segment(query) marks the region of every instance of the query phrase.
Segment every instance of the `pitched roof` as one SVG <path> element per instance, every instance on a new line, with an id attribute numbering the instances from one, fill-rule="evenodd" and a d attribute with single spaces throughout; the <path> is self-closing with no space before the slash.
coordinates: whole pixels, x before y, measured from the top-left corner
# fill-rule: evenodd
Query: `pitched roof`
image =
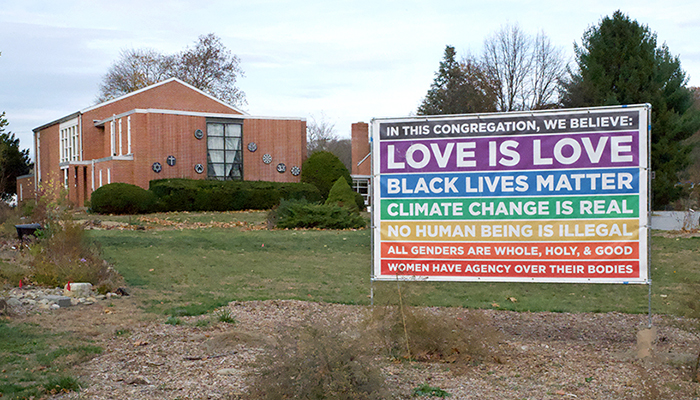
<path id="1" fill-rule="evenodd" d="M 213 100 L 229 108 L 233 111 L 242 115 L 248 115 L 248 113 L 233 106 L 177 78 L 173 77 L 143 88 L 104 102 L 88 107 L 45 124 L 32 130 L 36 132 L 53 125 L 67 121 L 87 112 L 107 105 L 155 88 L 172 82 L 176 82 Z"/>
<path id="2" fill-rule="evenodd" d="M 247 114 L 246 112 L 226 103 L 215 97 L 175 77 L 173 77 L 129 93 L 102 103 L 91 106 L 80 111 L 82 113 L 116 102 L 135 95 L 172 82 L 177 82 L 227 107 L 238 113 L 245 115 Z"/>

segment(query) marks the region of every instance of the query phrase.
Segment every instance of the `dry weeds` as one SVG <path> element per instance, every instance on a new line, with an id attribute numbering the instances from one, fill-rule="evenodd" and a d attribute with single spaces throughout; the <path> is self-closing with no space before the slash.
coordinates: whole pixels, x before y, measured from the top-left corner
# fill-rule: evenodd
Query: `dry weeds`
<path id="1" fill-rule="evenodd" d="M 410 398 L 413 388 L 425 383 L 449 392 L 452 399 L 558 399 L 567 398 L 590 399 L 691 399 L 700 397 L 700 385 L 693 381 L 693 367 L 699 345 L 697 335 L 686 328 L 688 320 L 656 315 L 653 320 L 658 332 L 652 356 L 643 360 L 636 358 L 636 332 L 646 327 L 647 316 L 615 313 L 600 314 L 522 313 L 491 310 L 468 310 L 456 308 L 430 308 L 431 315 L 449 320 L 478 317 L 498 333 L 496 356 L 459 368 L 454 362 L 410 362 L 377 355 L 374 361 L 385 377 L 385 382 L 396 398 Z M 294 301 L 276 301 L 233 303 L 228 306 L 238 322 L 234 324 L 212 322 L 203 327 L 196 323 L 213 316 L 183 317 L 184 324 L 176 326 L 164 324 L 164 319 L 139 312 L 136 289 L 134 296 L 113 301 L 114 307 L 92 305 L 25 317 L 31 322 L 89 337 L 105 349 L 102 354 L 80 366 L 76 373 L 87 385 L 80 394 L 58 394 L 56 398 L 122 399 L 150 399 L 205 398 L 220 399 L 247 398 L 250 391 L 251 377 L 266 349 L 275 344 L 280 326 L 335 323 L 346 334 L 355 332 L 359 338 L 371 309 L 367 307 Z"/>

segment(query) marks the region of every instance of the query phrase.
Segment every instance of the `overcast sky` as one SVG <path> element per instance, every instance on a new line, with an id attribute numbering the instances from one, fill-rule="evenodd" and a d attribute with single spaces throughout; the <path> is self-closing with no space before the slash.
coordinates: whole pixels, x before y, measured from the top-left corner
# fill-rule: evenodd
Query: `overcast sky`
<path id="1" fill-rule="evenodd" d="M 0 112 L 5 111 L 10 130 L 19 137 L 23 148 L 32 148 L 32 129 L 94 104 L 101 78 L 123 49 L 152 48 L 163 53 L 174 53 L 193 45 L 199 35 L 215 32 L 232 52 L 240 57 L 245 76 L 239 80 L 239 86 L 246 94 L 248 104 L 243 109 L 255 116 L 279 116 L 324 119 L 334 124 L 340 137 L 349 137 L 351 122 L 368 122 L 375 117 L 400 117 L 414 112 L 429 88 L 447 44 L 454 46 L 460 58 L 467 53 L 481 54 L 484 39 L 505 24 L 517 22 L 526 33 L 534 34 L 541 30 L 573 60 L 573 42 L 580 43 L 584 31 L 618 9 L 656 32 L 659 44 L 666 42 L 672 54 L 679 56 L 691 86 L 700 86 L 700 17 L 696 1 L 659 2 L 655 1 L 497 1 L 299 1 L 137 0 L 103 1 L 99 0 L 0 0 Z"/>

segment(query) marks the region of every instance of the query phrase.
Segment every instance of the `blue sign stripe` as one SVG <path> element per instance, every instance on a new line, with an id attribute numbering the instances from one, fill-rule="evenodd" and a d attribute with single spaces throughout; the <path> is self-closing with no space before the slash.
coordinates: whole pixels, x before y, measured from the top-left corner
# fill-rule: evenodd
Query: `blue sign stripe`
<path id="1" fill-rule="evenodd" d="M 472 173 L 392 174 L 381 174 L 380 179 L 381 198 L 434 198 L 500 196 L 554 196 L 610 194 L 639 194 L 639 168 L 621 168 L 619 169 L 587 169 L 536 171 L 482 172 Z"/>

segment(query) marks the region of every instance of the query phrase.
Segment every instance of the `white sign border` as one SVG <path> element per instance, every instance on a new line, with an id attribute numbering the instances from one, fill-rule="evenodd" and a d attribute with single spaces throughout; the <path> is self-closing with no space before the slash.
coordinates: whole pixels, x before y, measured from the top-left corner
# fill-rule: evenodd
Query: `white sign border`
<path id="1" fill-rule="evenodd" d="M 371 236 L 372 245 L 371 254 L 371 281 L 426 281 L 449 282 L 502 282 L 563 283 L 605 283 L 628 284 L 651 284 L 649 244 L 650 232 L 650 170 L 651 104 L 636 104 L 630 105 L 548 110 L 500 113 L 465 114 L 392 118 L 372 118 L 370 125 L 371 150 L 373 155 L 371 166 L 372 170 L 371 191 L 372 195 Z M 505 117 L 517 117 L 553 114 L 584 114 L 592 112 L 616 111 L 635 110 L 639 112 L 638 128 L 639 132 L 639 221 L 639 278 L 628 280 L 617 278 L 528 278 L 506 277 L 474 277 L 399 275 L 393 276 L 381 275 L 381 239 L 380 228 L 381 224 L 380 171 L 380 124 L 423 121 L 449 120 L 466 117 L 474 118 Z"/>

